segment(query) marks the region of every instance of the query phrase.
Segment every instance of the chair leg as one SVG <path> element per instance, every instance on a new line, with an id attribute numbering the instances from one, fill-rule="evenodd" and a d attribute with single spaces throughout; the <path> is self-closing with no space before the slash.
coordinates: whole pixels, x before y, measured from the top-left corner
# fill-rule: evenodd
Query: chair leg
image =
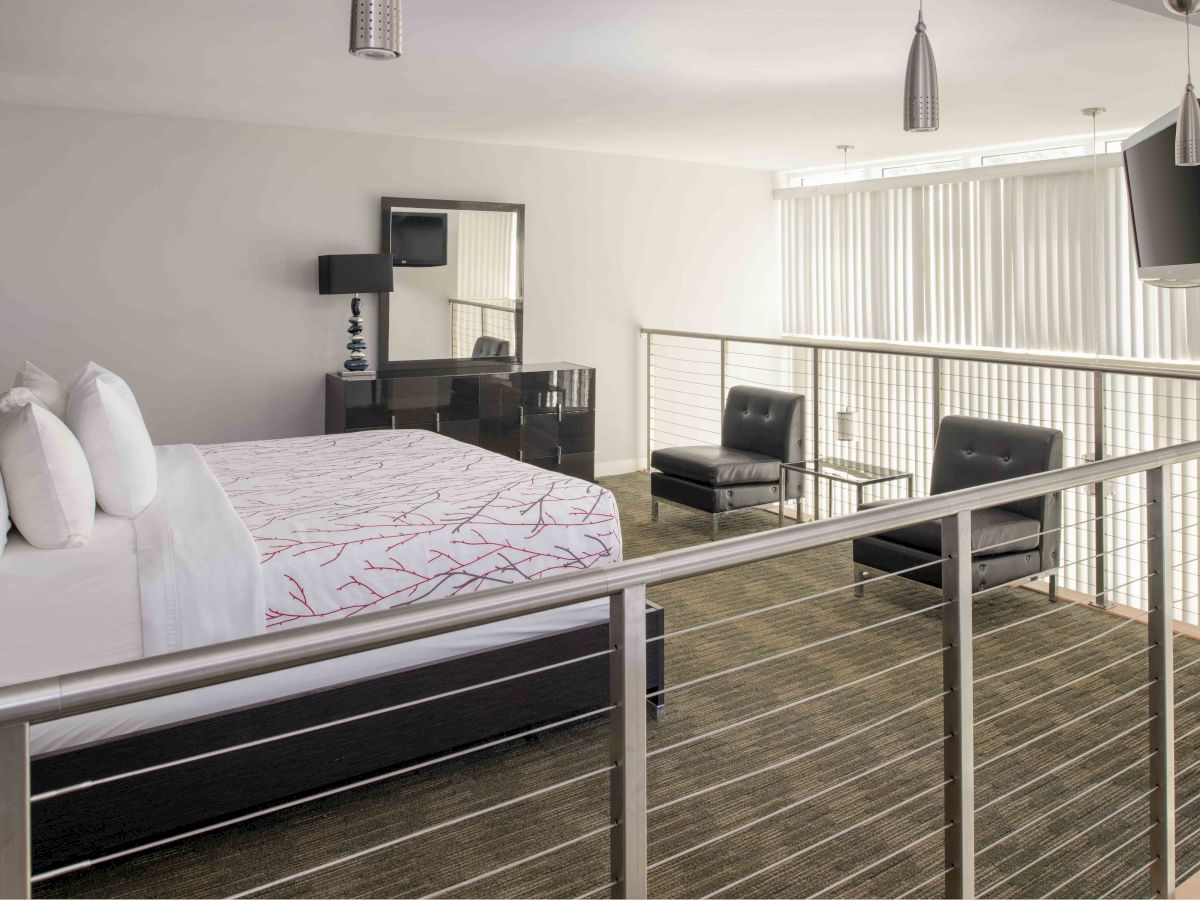
<path id="1" fill-rule="evenodd" d="M 865 592 L 861 582 L 864 580 L 864 574 L 856 563 L 853 568 L 852 579 L 854 583 L 854 597 L 862 599 L 865 595 Z"/>
<path id="2" fill-rule="evenodd" d="M 652 499 L 651 515 L 652 521 L 657 522 L 660 520 L 660 502 L 656 499 Z"/>
<path id="3" fill-rule="evenodd" d="M 1048 593 L 1049 602 L 1056 603 L 1058 598 L 1057 595 L 1057 582 L 1058 578 L 1057 574 L 1052 574 L 1049 579 L 1049 595 Z"/>
<path id="4" fill-rule="evenodd" d="M 711 516 L 711 539 L 715 540 L 718 536 L 719 526 L 719 515 L 714 512 Z"/>

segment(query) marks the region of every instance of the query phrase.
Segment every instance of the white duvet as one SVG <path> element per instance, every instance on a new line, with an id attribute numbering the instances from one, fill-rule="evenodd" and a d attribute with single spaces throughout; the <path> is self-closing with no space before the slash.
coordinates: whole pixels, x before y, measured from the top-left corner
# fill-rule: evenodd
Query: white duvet
<path id="1" fill-rule="evenodd" d="M 265 584 L 267 628 L 274 629 L 344 618 L 582 569 L 619 560 L 622 549 L 617 506 L 611 493 L 595 484 L 534 467 L 428 431 L 398 430 L 200 447 L 201 454 L 256 543 Z"/>

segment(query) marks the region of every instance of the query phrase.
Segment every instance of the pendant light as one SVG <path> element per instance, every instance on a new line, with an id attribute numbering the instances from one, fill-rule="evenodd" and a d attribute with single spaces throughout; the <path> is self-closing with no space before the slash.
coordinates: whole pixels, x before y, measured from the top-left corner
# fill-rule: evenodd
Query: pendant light
<path id="1" fill-rule="evenodd" d="M 349 52 L 359 58 L 379 60 L 390 60 L 401 56 L 402 19 L 399 0 L 352 0 Z"/>
<path id="2" fill-rule="evenodd" d="M 903 120 L 905 132 L 929 132 L 938 130 L 940 124 L 939 109 L 939 92 L 936 65 L 923 18 L 923 0 L 920 4 L 915 33 L 909 52 L 906 77 Z"/>
<path id="3" fill-rule="evenodd" d="M 1200 165 L 1200 108 L 1192 85 L 1190 58 L 1190 15 L 1200 9 L 1200 0 L 1163 0 L 1168 9 L 1184 17 L 1186 37 L 1188 76 L 1188 80 L 1180 107 L 1176 127 L 1175 161 L 1177 166 L 1193 166 Z"/>

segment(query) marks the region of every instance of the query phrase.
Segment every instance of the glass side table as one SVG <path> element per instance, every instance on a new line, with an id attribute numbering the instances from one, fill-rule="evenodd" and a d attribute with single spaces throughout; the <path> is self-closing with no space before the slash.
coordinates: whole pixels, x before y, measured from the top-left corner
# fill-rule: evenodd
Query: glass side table
<path id="1" fill-rule="evenodd" d="M 814 520 L 821 518 L 821 480 L 826 482 L 827 513 L 832 516 L 833 504 L 833 484 L 838 483 L 852 485 L 856 491 L 856 509 L 864 503 L 866 487 L 898 481 L 907 482 L 907 497 L 913 497 L 914 485 L 914 473 L 833 457 L 820 457 L 795 463 L 781 463 L 780 479 L 779 524 L 783 526 L 786 491 L 785 481 L 788 472 L 800 473 L 801 478 L 812 477 L 814 482 L 813 511 Z"/>

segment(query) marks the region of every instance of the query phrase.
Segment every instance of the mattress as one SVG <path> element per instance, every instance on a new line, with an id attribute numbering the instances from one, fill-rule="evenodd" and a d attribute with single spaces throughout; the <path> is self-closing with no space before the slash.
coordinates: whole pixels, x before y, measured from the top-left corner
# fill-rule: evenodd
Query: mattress
<path id="1" fill-rule="evenodd" d="M 129 521 L 97 512 L 93 534 L 86 547 L 61 550 L 45 550 L 32 547 L 15 530 L 11 532 L 0 565 L 0 670 L 0 684 L 14 683 L 136 659 L 143 655 L 139 586 L 134 524 Z"/>
<path id="2" fill-rule="evenodd" d="M 132 523 L 100 514 L 90 545 L 81 550 L 43 551 L 28 547 L 14 534 L 0 566 L 0 615 L 20 625 L 0 638 L 0 682 L 16 682 L 262 632 L 353 616 L 618 561 L 622 553 L 619 520 L 612 494 L 588 482 L 541 470 L 429 432 L 400 431 L 210 446 L 159 448 L 160 492 L 153 507 Z M 601 599 L 574 606 L 34 726 L 30 750 L 36 756 L 423 665 L 606 621 L 609 601 Z"/>

